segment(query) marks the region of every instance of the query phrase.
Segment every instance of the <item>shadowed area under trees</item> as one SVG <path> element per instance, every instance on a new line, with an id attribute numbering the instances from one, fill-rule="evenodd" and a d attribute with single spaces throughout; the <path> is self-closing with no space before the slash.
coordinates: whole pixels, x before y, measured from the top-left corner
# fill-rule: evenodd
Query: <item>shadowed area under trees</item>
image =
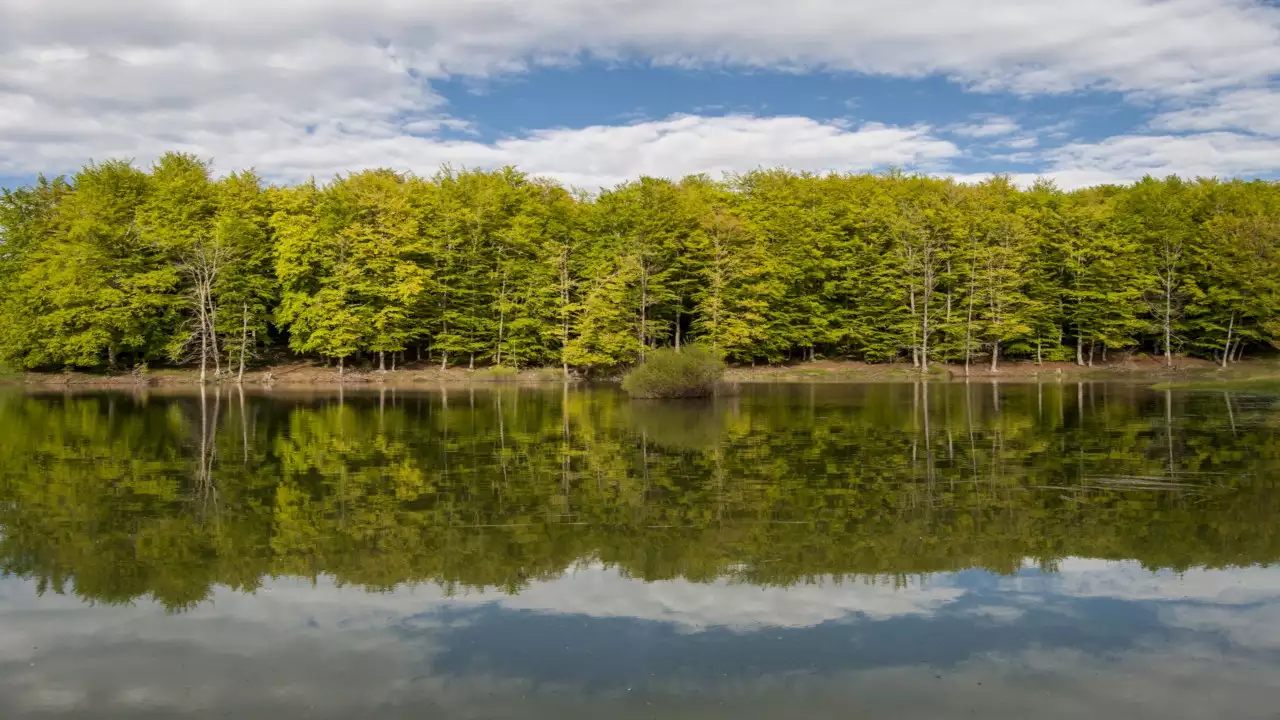
<path id="1" fill-rule="evenodd" d="M 646 177 L 591 196 L 508 168 L 496 171 L 443 171 L 428 179 L 378 169 L 290 187 L 268 186 L 249 170 L 215 178 L 208 163 L 190 155 L 168 154 L 147 171 L 117 160 L 87 166 L 72 177 L 5 191 L 0 202 L 0 361 L 26 369 L 119 368 L 170 363 L 197 365 L 208 375 L 237 375 L 258 358 L 289 353 L 329 359 L 342 369 L 352 357 L 382 367 L 418 361 L 448 366 L 551 366 L 589 371 L 631 365 L 652 349 L 698 343 L 742 364 L 825 358 L 998 365 L 1002 357 L 1091 363 L 1112 353 L 1193 354 L 1226 364 L 1280 342 L 1280 189 L 1274 182 L 1164 179 L 1064 192 L 1045 182 L 1023 190 L 998 177 L 976 185 L 904 174 L 815 176 L 767 169 L 716 181 L 697 175 L 677 182 Z"/>

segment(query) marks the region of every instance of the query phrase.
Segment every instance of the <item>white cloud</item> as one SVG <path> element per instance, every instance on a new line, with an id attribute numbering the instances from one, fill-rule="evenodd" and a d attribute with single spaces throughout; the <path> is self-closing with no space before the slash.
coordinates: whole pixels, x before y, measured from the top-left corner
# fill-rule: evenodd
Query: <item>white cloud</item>
<path id="1" fill-rule="evenodd" d="M 1223 93 L 1210 102 L 1157 115 L 1150 124 L 1157 129 L 1177 131 L 1242 130 L 1272 136 L 1280 136 L 1280 92 L 1270 89 L 1252 88 Z"/>
<path id="2" fill-rule="evenodd" d="M 781 4 L 764 0 L 619 0 L 605 4 L 588 0 L 439 0 L 429 3 L 406 3 L 395 0 L 284 2 L 226 0 L 216 3 L 157 3 L 147 0 L 41 2 L 36 0 L 2 0 L 0 43 L 40 48 L 110 46 L 135 48 L 180 47 L 185 43 L 206 43 L 213 47 L 266 48 L 281 45 L 281 39 L 327 37 L 357 46 L 379 41 L 426 75 L 491 74 L 522 70 L 532 64 L 571 62 L 585 54 L 603 58 L 638 58 L 683 65 L 723 64 L 762 67 L 824 67 L 895 75 L 946 74 L 973 83 L 1030 92 L 1070 90 L 1098 84 L 1122 90 L 1170 92 L 1235 84 L 1243 78 L 1267 78 L 1280 62 L 1280 13 L 1263 3 L 1244 0 L 1084 0 L 1072 3 L 1025 3 L 1020 0 L 869 2 L 810 0 Z"/>
<path id="3" fill-rule="evenodd" d="M 1147 175 L 1162 177 L 1175 174 L 1185 177 L 1237 177 L 1270 176 L 1280 172 L 1280 143 L 1263 137 L 1234 132 L 1210 132 L 1187 135 L 1120 135 L 1093 142 L 1076 142 L 1045 150 L 1037 155 L 1017 154 L 1009 157 L 1021 162 L 1037 160 L 1045 166 L 1040 172 L 1010 174 L 1012 181 L 1024 188 L 1040 178 L 1052 179 L 1062 189 L 1072 189 L 1101 184 L 1133 182 Z M 956 175 L 960 181 L 975 182 L 990 177 L 990 173 Z"/>
<path id="4" fill-rule="evenodd" d="M 949 133 L 957 136 L 975 138 L 988 138 L 1009 135 L 1018 131 L 1020 127 L 1013 119 L 1005 116 L 986 116 L 978 118 L 974 122 L 956 125 L 946 129 Z"/>
<path id="5" fill-rule="evenodd" d="M 390 167 L 429 175 L 442 165 L 494 168 L 513 163 L 527 172 L 594 190 L 643 175 L 675 177 L 701 172 L 713 174 L 777 166 L 814 171 L 860 171 L 887 166 L 929 168 L 960 153 L 954 143 L 935 137 L 927 126 L 895 127 L 871 123 L 856 128 L 799 117 L 760 117 L 735 115 L 718 117 L 683 116 L 625 125 L 543 130 L 490 143 L 401 134 L 387 124 L 365 118 L 364 133 L 330 122 L 308 129 L 297 123 L 276 122 L 261 129 L 219 133 L 200 131 L 173 142 L 163 142 L 160 122 L 152 136 L 123 140 L 108 153 L 91 153 L 95 134 L 50 145 L 48 152 L 31 153 L 20 137 L 5 136 L 3 116 L 0 123 L 0 174 L 32 173 L 53 168 L 72 169 L 87 155 L 133 157 L 145 163 L 165 149 L 183 150 L 214 158 L 222 169 L 254 167 L 270 177 L 290 182 L 370 167 Z M 120 127 L 137 127 L 147 120 L 118 117 Z"/>
<path id="6" fill-rule="evenodd" d="M 1234 88 L 1267 82 L 1280 65 L 1280 9 L 1252 0 L 1083 0 L 1071 3 L 1027 3 L 1022 0 L 874 2 L 737 0 L 539 0 L 438 0 L 421 3 L 381 0 L 158 2 L 151 0 L 0 0 L 0 176 L 73 170 L 89 158 L 132 157 L 144 163 L 167 149 L 211 155 L 223 169 L 253 166 L 280 180 L 378 165 L 428 172 L 442 162 L 487 167 L 508 163 L 590 188 L 644 173 L 667 175 L 781 165 L 810 170 L 861 170 L 889 163 L 935 171 L 960 151 L 922 126 L 865 125 L 853 131 L 832 123 L 797 117 L 677 117 L 628 125 L 540 130 L 490 143 L 441 140 L 440 130 L 468 131 L 430 84 L 445 77 L 480 78 L 595 58 L 677 65 L 794 69 L 821 68 L 904 77 L 942 75 L 979 90 L 1037 94 L 1099 88 L 1196 102 L 1224 90 L 1222 104 L 1171 113 L 1163 121 L 1168 129 L 1270 128 L 1276 115 L 1253 112 Z M 1069 146 L 1047 157 L 1053 175 L 1072 184 L 1091 178 L 1128 178 L 1139 168 L 1193 173 L 1271 172 L 1274 150 L 1215 134 L 1190 139 L 1181 149 L 1169 138 L 1120 137 L 1096 148 Z M 972 138 L 993 138 L 1017 130 L 1008 119 L 992 119 L 964 130 Z M 1016 149 L 1031 147 L 1026 136 L 1009 140 Z"/>

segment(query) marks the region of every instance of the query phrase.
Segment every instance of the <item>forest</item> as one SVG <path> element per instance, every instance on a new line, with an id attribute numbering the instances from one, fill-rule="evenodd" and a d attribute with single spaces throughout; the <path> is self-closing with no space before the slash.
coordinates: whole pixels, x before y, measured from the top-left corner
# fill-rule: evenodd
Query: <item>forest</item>
<path id="1" fill-rule="evenodd" d="M 0 394 L 0 573 L 35 580 L 42 591 L 71 593 L 96 603 L 127 603 L 148 596 L 176 611 L 200 604 L 219 585 L 251 592 L 270 577 L 324 575 L 377 592 L 408 583 L 438 583 L 447 589 L 496 588 L 509 593 L 593 561 L 643 580 L 727 578 L 756 585 L 787 586 L 823 578 L 884 582 L 917 574 L 978 568 L 1014 574 L 1029 560 L 1047 569 L 1068 557 L 1137 559 L 1147 568 L 1236 567 L 1280 561 L 1280 425 L 1280 399 L 1265 394 L 1153 392 L 1128 383 L 912 383 L 835 388 L 780 386 L 694 405 L 635 403 L 608 388 L 394 391 L 259 396 L 224 383 L 199 394 Z"/>
<path id="2" fill-rule="evenodd" d="M 507 168 L 494 171 L 443 169 L 430 178 L 377 169 L 291 186 L 270 185 L 250 170 L 216 176 L 208 161 L 172 152 L 145 170 L 121 160 L 89 164 L 71 178 L 46 179 L 4 192 L 0 205 L 0 363 L 26 369 L 137 369 L 166 364 L 199 366 L 202 376 L 240 375 L 247 365 L 293 356 L 386 368 L 412 361 L 451 366 L 556 367 L 568 374 L 607 371 L 637 362 L 651 349 L 699 342 L 736 364 L 783 363 L 817 358 L 907 362 L 926 372 L 932 363 L 997 364 L 1002 360 L 1095 362 L 1139 352 L 1166 359 L 1185 353 L 1227 364 L 1280 344 L 1280 185 L 1265 181 L 1147 178 L 1133 184 L 1062 191 L 1046 180 L 1022 189 L 1003 176 L 975 184 L 902 173 L 814 175 L 767 168 L 718 180 L 696 175 L 676 181 L 645 177 L 592 195 Z"/>

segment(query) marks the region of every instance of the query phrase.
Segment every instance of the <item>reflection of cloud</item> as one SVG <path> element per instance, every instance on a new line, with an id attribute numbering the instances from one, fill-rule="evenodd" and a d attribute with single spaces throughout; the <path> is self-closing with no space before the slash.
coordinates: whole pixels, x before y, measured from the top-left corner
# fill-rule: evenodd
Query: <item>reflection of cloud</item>
<path id="1" fill-rule="evenodd" d="M 896 587 L 891 582 L 825 581 L 790 587 L 763 587 L 727 581 L 699 583 L 682 580 L 647 582 L 621 575 L 617 571 L 596 565 L 576 569 L 554 580 L 532 582 L 517 595 L 470 591 L 447 597 L 439 587 L 427 585 L 403 588 L 393 593 L 369 593 L 355 587 L 338 587 L 325 578 L 315 585 L 282 579 L 270 582 L 251 600 L 237 593 L 218 591 L 214 601 L 219 613 L 276 622 L 306 617 L 312 625 L 351 627 L 370 622 L 378 623 L 386 614 L 417 615 L 437 610 L 492 604 L 507 609 L 545 613 L 641 619 L 674 624 L 688 630 L 711 627 L 748 629 L 762 626 L 804 627 L 857 614 L 879 619 L 932 612 L 960 598 L 965 592 L 950 585 L 948 575 L 923 579 L 913 578 Z M 415 617 L 413 625 L 440 621 Z"/>
<path id="2" fill-rule="evenodd" d="M 1018 607 L 1001 605 L 981 605 L 975 607 L 969 608 L 963 611 L 964 614 L 976 617 L 988 618 L 994 620 L 1008 622 L 1019 620 L 1026 614 L 1026 610 Z"/>
<path id="3" fill-rule="evenodd" d="M 1232 608 L 1194 606 L 1176 606 L 1162 612 L 1161 617 L 1166 624 L 1200 632 L 1211 632 L 1220 633 L 1229 639 L 1233 644 L 1241 647 L 1264 650 L 1280 650 L 1280 605 L 1274 603 L 1257 607 Z"/>
<path id="4" fill-rule="evenodd" d="M 927 614 L 959 598 L 965 591 L 949 586 L 944 575 L 929 580 L 912 580 L 900 588 L 884 582 L 849 581 L 838 583 L 827 581 L 785 588 L 756 586 L 729 582 L 696 583 L 680 580 L 648 583 L 620 576 L 613 571 L 594 567 L 573 572 L 554 582 L 536 583 L 519 595 L 497 599 L 506 608 L 597 617 L 625 617 L 673 623 L 687 629 L 710 627 L 752 628 L 764 626 L 787 627 L 811 626 L 857 613 L 879 619 L 912 614 Z"/>
<path id="5" fill-rule="evenodd" d="M 1166 570 L 1156 571 L 1146 570 L 1136 561 L 1114 561 L 1078 558 L 1069 558 L 1058 562 L 1056 573 L 1043 575 L 1023 575 L 1003 580 L 1000 586 L 1019 591 L 1044 592 L 1074 597 L 1105 597 L 1129 600 L 1176 601 L 1195 601 L 1228 604 L 1242 604 L 1271 600 L 1280 601 L 1280 567 L 1255 567 L 1224 570 L 1208 569 L 1191 569 L 1181 573 Z"/>
<path id="6" fill-rule="evenodd" d="M 583 567 L 558 580 L 532 583 L 520 596 L 476 592 L 450 598 L 435 586 L 405 587 L 379 594 L 322 580 L 272 579 L 255 595 L 219 589 L 211 602 L 176 616 L 147 601 L 124 607 L 87 607 L 71 596 L 35 598 L 32 582 L 0 579 L 0 715 L 111 718 L 223 713 L 240 718 L 367 716 L 376 709 L 393 716 L 558 718 L 567 716 L 735 718 L 848 716 L 852 707 L 861 715 L 924 718 L 972 714 L 989 718 L 1140 718 L 1265 717 L 1280 689 L 1280 665 L 1262 652 L 1280 647 L 1280 599 L 1273 569 L 1196 570 L 1184 574 L 1150 573 L 1131 563 L 1067 560 L 1060 575 L 1028 574 L 973 583 L 949 574 L 893 585 L 824 582 L 784 589 L 729 583 L 641 582 L 600 566 Z M 1078 601 L 1106 597 L 1149 610 L 1153 601 L 1160 625 L 1178 633 L 1141 633 L 1093 650 L 1041 625 L 1035 602 L 1076 603 L 1080 623 L 1096 622 L 1116 604 Z M 529 671 L 561 644 L 599 648 L 606 656 L 566 653 L 557 657 L 630 669 L 592 684 L 571 667 L 544 680 Z M 974 632 L 1038 638 L 1035 645 L 974 644 Z M 721 661 L 730 673 L 693 673 L 669 662 Z M 595 633 L 607 624 L 623 643 L 583 643 L 573 632 Z M 936 662 L 926 645 L 953 643 L 957 661 Z M 878 621 L 801 629 L 860 614 Z M 765 659 L 791 652 L 799 659 L 771 665 Z M 521 638 L 498 636 L 512 627 L 521 627 Z M 510 662 L 492 663 L 492 653 L 509 654 Z M 772 627 L 792 628 L 791 632 L 755 632 Z M 618 625 L 626 617 L 652 622 Z M 482 648 L 454 653 L 472 641 Z M 886 643 L 904 650 L 883 655 Z M 523 634 L 535 626 L 551 632 Z"/>

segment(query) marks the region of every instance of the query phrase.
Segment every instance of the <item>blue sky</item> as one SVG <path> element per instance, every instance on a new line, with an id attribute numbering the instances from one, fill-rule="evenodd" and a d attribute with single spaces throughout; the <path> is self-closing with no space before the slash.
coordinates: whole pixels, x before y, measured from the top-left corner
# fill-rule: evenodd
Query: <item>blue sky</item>
<path id="1" fill-rule="evenodd" d="M 895 167 L 971 180 L 1006 172 L 1025 183 L 1044 175 L 1068 187 L 1165 174 L 1274 177 L 1280 172 L 1280 8 L 1262 0 L 1079 0 L 1070 4 L 1016 0 L 794 0 L 537 0 L 434 0 L 430 3 L 336 0 L 227 0 L 211 3 L 0 0 L 0 183 L 11 185 L 44 173 L 71 172 L 90 159 L 129 157 L 144 165 L 166 150 L 190 151 L 212 159 L 220 171 L 251 167 L 282 183 L 380 165 L 427 175 L 443 163 L 472 167 L 511 165 L 591 190 L 641 175 L 724 174 L 769 165 L 812 171 L 857 172 Z"/>

